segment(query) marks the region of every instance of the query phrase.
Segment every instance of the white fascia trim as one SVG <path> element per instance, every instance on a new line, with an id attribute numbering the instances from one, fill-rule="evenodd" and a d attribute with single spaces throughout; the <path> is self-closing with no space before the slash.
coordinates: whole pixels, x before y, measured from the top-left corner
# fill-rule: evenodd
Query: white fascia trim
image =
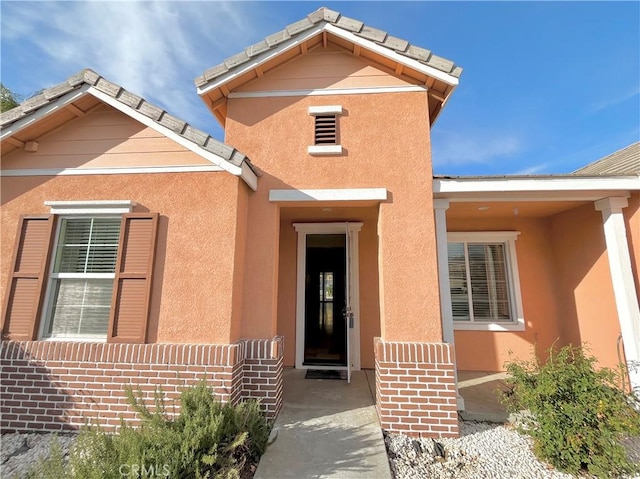
<path id="1" fill-rule="evenodd" d="M 86 83 L 79 88 L 68 93 L 62 96 L 53 102 L 38 109 L 35 113 L 31 114 L 27 113 L 26 117 L 19 120 L 14 123 L 0 132 L 0 140 L 3 140 L 17 133 L 24 128 L 36 122 L 54 112 L 63 108 L 86 94 L 90 88 Z"/>
<path id="2" fill-rule="evenodd" d="M 640 190 L 640 177 L 594 178 L 535 178 L 527 179 L 509 178 L 472 180 L 460 179 L 433 179 L 433 193 L 498 193 L 511 192 L 515 193 L 532 192 L 555 192 L 564 191 L 579 192 L 593 190 Z"/>
<path id="3" fill-rule="evenodd" d="M 399 54 L 387 48 L 330 24 L 325 24 L 324 29 L 329 32 L 344 39 L 381 55 L 399 63 L 414 69 L 420 72 L 454 86 L 459 85 L 459 79 L 453 76 L 427 65 L 422 64 L 418 61 Z"/>
<path id="4" fill-rule="evenodd" d="M 77 214 L 121 214 L 130 213 L 137 202 L 130 200 L 89 200 L 87 201 L 45 201 L 44 205 L 50 207 L 50 214 L 72 215 Z"/>
<path id="5" fill-rule="evenodd" d="M 197 87 L 197 93 L 202 96 L 208 92 L 261 65 L 284 52 L 296 47 L 325 30 L 348 41 L 377 53 L 399 63 L 456 87 L 459 83 L 459 79 L 434 68 L 423 64 L 418 61 L 394 52 L 371 41 L 357 36 L 338 27 L 328 24 L 321 24 L 271 50 L 259 55 L 252 61 L 247 62 L 237 69 L 222 75 L 203 86 Z"/>
<path id="6" fill-rule="evenodd" d="M 245 182 L 253 191 L 257 191 L 258 187 L 258 178 L 255 172 L 248 166 L 246 162 L 243 162 L 241 166 L 242 172 L 240 176 Z"/>
<path id="7" fill-rule="evenodd" d="M 209 161 L 213 164 L 236 176 L 241 176 L 242 172 L 241 168 L 230 163 L 225 159 L 202 148 L 198 145 L 167 128 L 132 108 L 94 88 L 90 88 L 88 92 L 105 103 L 115 108 L 125 114 L 156 131 Z"/>
<path id="8" fill-rule="evenodd" d="M 328 156 L 341 155 L 343 150 L 341 145 L 310 145 L 307 150 L 309 155 L 316 156 Z"/>
<path id="9" fill-rule="evenodd" d="M 252 61 L 247 62 L 237 69 L 222 75 L 203 86 L 197 87 L 197 94 L 201 96 L 214 89 L 222 85 L 267 62 L 280 54 L 298 46 L 319 33 L 324 29 L 324 25 L 318 25 L 305 33 L 279 45 L 275 48 L 267 51 L 259 55 Z"/>
<path id="10" fill-rule="evenodd" d="M 309 106 L 308 111 L 309 115 L 313 116 L 322 115 L 342 115 L 343 109 L 341 105 L 333 105 L 331 106 Z"/>
<path id="11" fill-rule="evenodd" d="M 269 202 L 283 202 L 332 201 L 386 201 L 388 197 L 388 191 L 384 188 L 358 188 L 354 189 L 306 189 L 300 190 L 296 189 L 276 190 L 269 190 Z"/>
<path id="12" fill-rule="evenodd" d="M 238 92 L 231 92 L 227 98 L 252 98 L 275 97 L 321 96 L 340 95 L 363 94 L 393 93 L 416 92 L 424 92 L 428 91 L 427 87 L 418 85 L 409 85 L 407 86 L 366 87 L 340 88 L 289 90 L 260 91 Z"/>
<path id="13" fill-rule="evenodd" d="M 141 174 L 172 173 L 215 172 L 226 171 L 215 165 L 180 165 L 178 166 L 161 166 L 139 167 L 106 167 L 84 168 L 60 168 L 38 169 L 12 169 L 0 171 L 0 176 L 5 177 L 34 176 L 66 176 L 91 175 Z"/>

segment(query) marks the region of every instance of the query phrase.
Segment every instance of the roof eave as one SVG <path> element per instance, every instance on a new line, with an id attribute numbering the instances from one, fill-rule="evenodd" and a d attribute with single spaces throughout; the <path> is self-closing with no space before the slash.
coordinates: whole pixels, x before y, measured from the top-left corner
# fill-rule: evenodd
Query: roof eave
<path id="1" fill-rule="evenodd" d="M 456 201 L 504 201 L 521 200 L 544 201 L 580 200 L 595 200 L 610 196 L 629 196 L 631 191 L 640 191 L 640 176 L 594 177 L 578 177 L 571 175 L 561 176 L 518 177 L 448 178 L 434 178 L 433 183 L 434 197 Z"/>
<path id="2" fill-rule="evenodd" d="M 198 95 L 202 96 L 244 74 L 259 67 L 275 57 L 294 48 L 298 47 L 303 43 L 326 31 L 363 48 L 373 51 L 389 59 L 454 87 L 459 84 L 459 78 L 430 66 L 423 64 L 418 61 L 379 45 L 374 42 L 358 36 L 324 21 L 309 30 L 290 39 L 258 55 L 252 59 L 216 77 L 201 85 L 195 84 Z"/>

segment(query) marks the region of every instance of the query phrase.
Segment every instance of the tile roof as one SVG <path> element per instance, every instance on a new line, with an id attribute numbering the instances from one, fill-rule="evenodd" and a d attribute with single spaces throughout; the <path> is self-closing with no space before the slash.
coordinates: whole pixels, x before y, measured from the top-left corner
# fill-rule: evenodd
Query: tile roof
<path id="1" fill-rule="evenodd" d="M 165 110 L 107 80 L 91 69 L 84 69 L 61 83 L 49 88 L 26 100 L 18 106 L 0 115 L 0 131 L 14 123 L 55 101 L 66 94 L 78 89 L 86 84 L 111 97 L 123 104 L 148 117 L 158 124 L 165 127 L 207 151 L 216 155 L 236 166 L 240 166 L 244 161 L 256 173 L 255 169 L 251 164 L 250 159 L 234 148 L 212 137 L 207 133 L 194 127 L 170 114 Z"/>
<path id="2" fill-rule="evenodd" d="M 399 54 L 446 73 L 459 79 L 463 69 L 451 61 L 433 54 L 431 51 L 411 44 L 407 41 L 390 35 L 386 32 L 366 25 L 360 21 L 349 18 L 325 7 L 321 7 L 306 17 L 267 37 L 263 40 L 247 48 L 243 51 L 225 60 L 220 64 L 209 69 L 194 80 L 197 87 L 201 87 L 214 79 L 247 62 L 259 55 L 295 37 L 301 33 L 323 23 L 330 24 L 387 48 Z"/>
<path id="3" fill-rule="evenodd" d="M 640 141 L 639 141 L 600 159 L 571 173 L 573 175 L 579 175 L 583 176 L 592 175 L 612 176 L 635 175 L 640 175 Z"/>

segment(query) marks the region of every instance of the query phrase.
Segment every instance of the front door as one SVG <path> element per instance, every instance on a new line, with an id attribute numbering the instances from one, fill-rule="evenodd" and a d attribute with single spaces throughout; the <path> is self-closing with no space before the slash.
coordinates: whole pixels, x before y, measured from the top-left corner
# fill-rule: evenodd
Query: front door
<path id="1" fill-rule="evenodd" d="M 346 245 L 345 234 L 307 234 L 306 239 L 305 305 L 305 323 L 304 366 L 347 366 L 347 338 L 344 312 L 346 307 Z"/>
<path id="2" fill-rule="evenodd" d="M 297 298 L 296 317 L 296 368 L 331 369 L 346 370 L 349 380 L 352 367 L 359 370 L 359 293 L 357 276 L 358 268 L 358 236 L 362 223 L 294 223 L 298 236 Z"/>

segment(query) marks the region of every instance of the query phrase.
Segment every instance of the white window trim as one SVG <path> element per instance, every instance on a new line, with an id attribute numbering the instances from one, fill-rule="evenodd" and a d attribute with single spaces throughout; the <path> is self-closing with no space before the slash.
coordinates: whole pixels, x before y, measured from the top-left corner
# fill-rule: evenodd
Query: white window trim
<path id="1" fill-rule="evenodd" d="M 337 116 L 342 115 L 343 109 L 341 105 L 331 105 L 329 106 L 309 106 L 308 111 L 309 115 L 315 116 L 320 115 L 333 115 Z"/>
<path id="2" fill-rule="evenodd" d="M 137 203 L 130 200 L 91 200 L 89 201 L 45 201 L 44 204 L 50 207 L 50 213 L 60 215 L 101 215 L 105 214 L 114 215 L 119 215 L 132 212 L 133 208 Z"/>
<path id="3" fill-rule="evenodd" d="M 453 319 L 454 330 L 482 331 L 525 331 L 525 324 L 523 310 L 515 241 L 521 232 L 515 231 L 485 231 L 481 232 L 447 232 L 447 242 L 505 243 L 505 251 L 511 308 L 511 312 L 514 319 L 510 321 L 498 322 L 484 322 L 458 321 Z M 444 287 L 449 287 L 449 285 L 440 285 Z"/>
<path id="4" fill-rule="evenodd" d="M 38 332 L 38 339 L 43 341 L 88 342 L 106 342 L 108 333 L 104 336 L 91 335 L 79 336 L 69 336 L 45 337 L 45 332 L 49 322 L 49 318 L 52 313 L 53 301 L 53 283 L 55 279 L 68 277 L 77 277 L 72 273 L 53 273 L 58 249 L 62 219 L 86 216 L 97 217 L 112 217 L 117 218 L 123 214 L 131 212 L 136 202 L 129 200 L 88 200 L 86 201 L 44 201 L 45 206 L 50 206 L 50 213 L 58 215 L 56 228 L 46 283 L 46 288 Z M 87 273 L 83 277 L 96 279 L 105 278 L 115 279 L 115 272 L 113 273 Z"/>

